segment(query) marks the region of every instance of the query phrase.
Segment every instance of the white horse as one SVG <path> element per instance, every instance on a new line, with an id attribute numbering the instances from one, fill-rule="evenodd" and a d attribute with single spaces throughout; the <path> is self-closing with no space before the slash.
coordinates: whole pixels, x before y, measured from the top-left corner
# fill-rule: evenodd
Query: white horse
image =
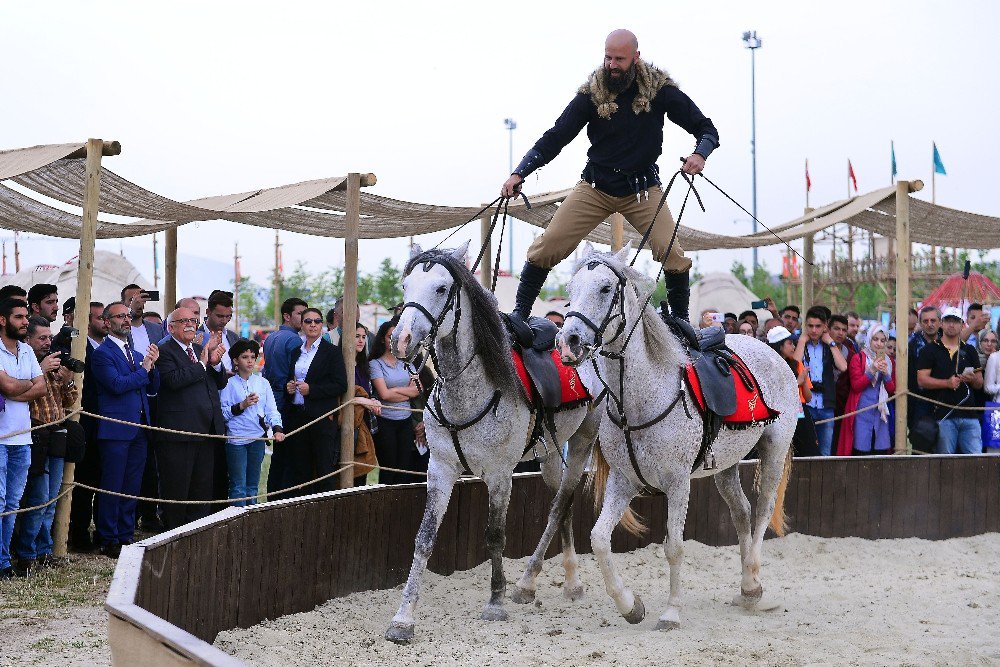
<path id="1" fill-rule="evenodd" d="M 384 636 L 397 644 L 410 641 L 414 633 L 414 615 L 421 579 L 455 483 L 466 466 L 486 483 L 490 499 L 485 541 L 492 564 L 491 595 L 480 617 L 484 620 L 506 620 L 507 614 L 503 607 L 506 583 L 502 566 L 507 511 L 512 485 L 512 470 L 525 454 L 533 411 L 523 396 L 511 359 L 510 343 L 499 317 L 496 298 L 479 284 L 465 264 L 469 242 L 457 249 L 424 251 L 415 244 L 403 280 L 405 305 L 391 339 L 392 352 L 400 359 L 413 360 L 423 343 L 431 343 L 439 375 L 424 415 L 430 456 L 426 510 L 416 537 L 414 557 L 399 608 Z M 544 481 L 557 491 L 543 536 L 518 585 L 515 602 L 533 601 L 545 553 L 557 529 L 561 533 L 566 580 L 563 594 L 574 601 L 583 595 L 572 533 L 572 500 L 595 442 L 601 414 L 585 404 L 554 414 L 555 443 L 546 431 L 546 446 L 536 445 L 536 452 L 548 448 L 540 457 Z M 559 449 L 568 439 L 569 445 L 565 469 Z"/>
<path id="2" fill-rule="evenodd" d="M 722 428 L 712 447 L 717 468 L 692 470 L 701 446 L 703 423 L 682 377 L 688 359 L 684 348 L 655 311 L 645 303 L 651 281 L 626 265 L 629 247 L 615 254 L 599 253 L 588 243 L 569 284 L 569 295 L 575 313 L 568 313 L 557 343 L 565 364 L 581 364 L 596 352 L 600 372 L 609 389 L 608 412 L 621 400 L 633 447 L 635 466 L 618 416 L 603 420 L 599 428 L 600 453 L 595 488 L 599 499 L 603 492 L 603 506 L 591 534 L 593 548 L 604 577 L 607 591 L 628 623 L 639 623 L 646 613 L 641 599 L 624 585 L 611 559 L 611 532 L 620 521 L 628 527 L 630 502 L 647 484 L 666 494 L 667 514 L 665 553 L 670 565 L 670 593 L 667 609 L 659 619 L 657 629 L 673 629 L 680 625 L 680 572 L 683 534 L 692 477 L 714 475 L 717 487 L 729 507 L 739 537 L 742 567 L 741 594 L 736 601 L 750 608 L 758 606 L 763 592 L 759 576 L 762 542 L 769 523 L 780 536 L 784 530 L 784 491 L 791 460 L 790 446 L 800 405 L 796 381 L 787 363 L 767 345 L 748 336 L 728 335 L 725 343 L 744 361 L 759 383 L 765 404 L 781 414 L 771 423 L 738 430 Z M 750 504 L 742 488 L 738 470 L 740 461 L 755 445 L 759 454 L 759 492 L 751 523 Z M 634 325 L 638 326 L 628 346 L 625 342 Z"/>

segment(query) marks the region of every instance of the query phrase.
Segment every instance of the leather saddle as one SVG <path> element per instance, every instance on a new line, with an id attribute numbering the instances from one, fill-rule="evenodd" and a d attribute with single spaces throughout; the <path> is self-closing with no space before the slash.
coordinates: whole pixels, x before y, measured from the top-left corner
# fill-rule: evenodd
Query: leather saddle
<path id="1" fill-rule="evenodd" d="M 511 334 L 513 343 L 520 351 L 526 369 L 541 399 L 542 404 L 545 408 L 558 409 L 562 402 L 562 393 L 560 376 L 551 352 L 554 348 L 558 327 L 547 318 L 531 317 L 525 323 L 513 322 L 507 314 L 500 314 Z M 530 338 L 526 335 L 525 328 L 530 329 Z"/>

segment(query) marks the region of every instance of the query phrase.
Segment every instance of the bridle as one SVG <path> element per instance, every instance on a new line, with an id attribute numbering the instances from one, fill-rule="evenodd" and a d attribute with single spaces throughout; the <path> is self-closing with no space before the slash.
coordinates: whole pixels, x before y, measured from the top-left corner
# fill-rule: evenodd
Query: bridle
<path id="1" fill-rule="evenodd" d="M 415 371 L 417 375 L 423 368 L 428 358 L 433 360 L 435 368 L 440 372 L 440 368 L 433 343 L 437 336 L 440 327 L 450 312 L 455 311 L 454 333 L 457 348 L 458 327 L 461 319 L 462 310 L 460 282 L 448 264 L 432 258 L 421 263 L 424 273 L 428 272 L 435 264 L 441 266 L 448 272 L 452 279 L 445 303 L 439 314 L 435 316 L 421 303 L 414 301 L 405 302 L 400 311 L 400 316 L 408 308 L 416 308 L 431 324 L 427 334 L 419 341 L 418 346 L 424 350 L 423 360 Z M 475 355 L 463 367 L 459 374 L 470 365 Z M 447 379 L 441 376 L 442 381 Z"/>
<path id="2" fill-rule="evenodd" d="M 565 320 L 574 317 L 578 319 L 595 334 L 594 342 L 590 349 L 598 349 L 617 340 L 624 332 L 626 324 L 624 310 L 625 306 L 624 291 L 626 283 L 625 276 L 617 268 L 602 260 L 596 259 L 587 263 L 587 270 L 594 270 L 598 265 L 602 265 L 609 269 L 617 278 L 617 284 L 607 312 L 599 325 L 595 324 L 590 318 L 578 311 L 570 311 L 565 315 Z M 618 325 L 613 336 L 605 342 L 604 337 L 611 322 L 618 319 Z"/>

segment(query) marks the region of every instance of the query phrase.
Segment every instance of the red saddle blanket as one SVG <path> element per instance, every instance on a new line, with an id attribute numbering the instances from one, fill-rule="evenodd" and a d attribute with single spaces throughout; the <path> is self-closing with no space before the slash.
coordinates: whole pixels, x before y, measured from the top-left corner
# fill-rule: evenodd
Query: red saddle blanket
<path id="1" fill-rule="evenodd" d="M 561 391 L 561 407 L 565 408 L 570 406 L 574 406 L 592 400 L 589 392 L 582 381 L 576 369 L 563 364 L 558 351 L 553 349 L 551 355 L 559 375 Z M 533 388 L 533 382 L 526 368 L 520 351 L 512 349 L 511 353 L 515 369 L 520 380 L 528 402 L 534 406 L 537 402 L 537 395 Z"/>
<path id="2" fill-rule="evenodd" d="M 735 385 L 737 410 L 734 414 L 723 417 L 723 424 L 731 426 L 773 421 L 779 413 L 766 405 L 758 382 L 742 359 L 733 354 L 738 364 L 744 372 L 745 377 L 750 379 L 751 389 L 747 387 L 734 370 L 730 380 Z M 702 388 L 693 365 L 688 364 L 686 368 L 686 379 L 701 412 L 705 412 L 705 400 L 702 392 Z"/>

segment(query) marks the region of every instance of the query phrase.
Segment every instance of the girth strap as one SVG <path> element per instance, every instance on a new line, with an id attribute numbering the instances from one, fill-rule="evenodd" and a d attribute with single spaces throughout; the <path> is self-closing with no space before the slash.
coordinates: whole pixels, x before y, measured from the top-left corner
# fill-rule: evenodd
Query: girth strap
<path id="1" fill-rule="evenodd" d="M 428 404 L 427 409 L 438 423 L 450 432 L 455 451 L 461 463 L 470 474 L 475 474 L 465 457 L 458 438 L 458 433 L 478 423 L 491 411 L 496 409 L 503 393 L 497 388 L 490 400 L 478 414 L 475 418 L 463 424 L 456 424 L 445 419 L 438 391 L 433 392 L 432 397 L 433 406 Z"/>
<path id="2" fill-rule="evenodd" d="M 630 461 L 637 476 L 643 487 L 640 491 L 643 495 L 658 495 L 663 493 L 648 482 L 642 473 L 638 462 L 633 441 L 631 435 L 632 431 L 641 431 L 660 422 L 668 416 L 684 395 L 683 390 L 679 390 L 677 395 L 667 408 L 655 418 L 635 427 L 628 426 L 624 413 L 619 420 L 611 411 L 609 403 L 607 407 L 607 413 L 612 422 L 623 431 Z M 685 402 L 685 412 L 687 412 L 687 406 Z"/>

